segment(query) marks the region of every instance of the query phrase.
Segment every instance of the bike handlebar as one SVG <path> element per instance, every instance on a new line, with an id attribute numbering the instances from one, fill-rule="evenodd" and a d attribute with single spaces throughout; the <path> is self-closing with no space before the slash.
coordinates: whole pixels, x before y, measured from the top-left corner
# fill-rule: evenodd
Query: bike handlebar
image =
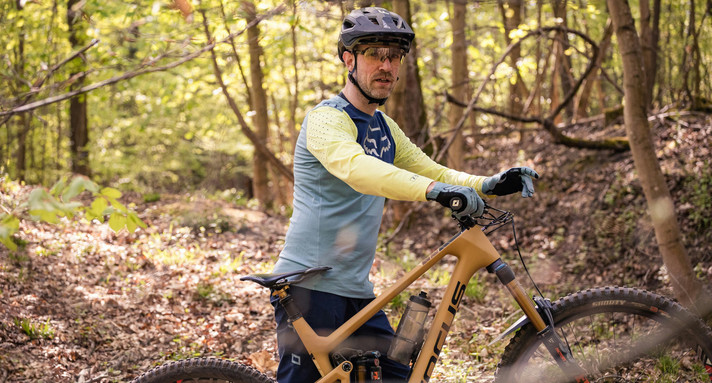
<path id="1" fill-rule="evenodd" d="M 485 203 L 484 212 L 479 216 L 475 217 L 471 215 L 458 218 L 453 213 L 453 217 L 458 223 L 458 224 L 463 231 L 473 228 L 475 226 L 481 226 L 484 231 L 493 228 L 490 232 L 495 230 L 505 224 L 510 223 L 513 219 L 513 215 L 511 212 L 499 209 Z"/>

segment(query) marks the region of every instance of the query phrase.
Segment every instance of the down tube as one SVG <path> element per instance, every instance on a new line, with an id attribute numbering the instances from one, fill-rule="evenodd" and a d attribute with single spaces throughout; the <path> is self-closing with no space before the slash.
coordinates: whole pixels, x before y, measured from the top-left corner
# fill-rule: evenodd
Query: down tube
<path id="1" fill-rule="evenodd" d="M 409 382 L 428 382 L 433 372 L 441 351 L 454 319 L 468 283 L 474 273 L 496 261 L 500 256 L 480 228 L 477 226 L 465 232 L 444 248 L 441 252 L 455 256 L 458 260 L 454 268 L 450 281 L 439 306 L 420 353 L 411 373 Z"/>

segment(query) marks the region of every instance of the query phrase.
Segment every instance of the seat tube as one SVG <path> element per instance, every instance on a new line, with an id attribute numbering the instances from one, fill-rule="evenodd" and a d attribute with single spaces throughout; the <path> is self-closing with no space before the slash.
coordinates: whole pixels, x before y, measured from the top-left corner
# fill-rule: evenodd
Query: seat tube
<path id="1" fill-rule="evenodd" d="M 330 373 L 330 361 L 327 353 L 325 349 L 326 343 L 323 337 L 317 335 L 314 331 L 308 324 L 293 300 L 292 296 L 287 292 L 288 288 L 284 288 L 274 292 L 273 295 L 279 297 L 279 302 L 285 310 L 288 316 L 288 320 L 296 332 L 313 361 L 321 375 L 324 376 Z M 331 376 L 338 376 L 343 380 L 343 373 L 347 374 L 351 367 L 350 363 L 347 364 L 348 370 L 334 372 Z"/>

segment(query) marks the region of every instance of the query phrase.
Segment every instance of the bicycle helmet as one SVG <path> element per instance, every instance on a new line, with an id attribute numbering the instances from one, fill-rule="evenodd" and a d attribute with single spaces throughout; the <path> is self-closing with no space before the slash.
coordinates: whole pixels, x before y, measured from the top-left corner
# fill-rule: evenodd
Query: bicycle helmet
<path id="1" fill-rule="evenodd" d="M 415 34 L 411 28 L 398 14 L 379 7 L 366 7 L 368 8 L 359 9 L 352 11 L 343 21 L 338 43 L 338 50 L 339 58 L 343 61 L 343 52 L 350 51 L 358 44 L 375 43 L 396 44 L 408 53 L 410 46 Z"/>

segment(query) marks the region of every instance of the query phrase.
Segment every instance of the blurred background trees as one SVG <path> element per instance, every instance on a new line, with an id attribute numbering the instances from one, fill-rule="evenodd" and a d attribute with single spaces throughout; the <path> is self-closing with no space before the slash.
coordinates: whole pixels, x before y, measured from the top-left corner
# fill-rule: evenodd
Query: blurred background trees
<path id="1" fill-rule="evenodd" d="M 265 204 L 289 204 L 290 181 L 254 145 L 263 145 L 288 169 L 300 122 L 310 107 L 339 91 L 346 79 L 335 49 L 340 20 L 353 8 L 368 3 L 351 1 L 229 2 L 214 0 L 143 1 L 112 3 L 90 1 L 46 2 L 17 0 L 0 4 L 3 85 L 0 89 L 0 166 L 11 178 L 48 186 L 68 172 L 90 175 L 98 182 L 140 192 L 204 189 L 215 190 L 234 189 Z M 417 33 L 416 48 L 407 60 L 399 91 L 384 109 L 395 116 L 414 140 L 436 154 L 449 140 L 447 155 L 440 160 L 456 165 L 476 154 L 464 144 L 463 134 L 490 132 L 496 124 L 521 131 L 542 128 L 534 123 L 527 125 L 507 117 L 541 117 L 562 104 L 593 58 L 594 48 L 578 35 L 560 30 L 531 34 L 541 28 L 558 26 L 573 29 L 590 38 L 599 47 L 593 69 L 553 121 L 560 124 L 570 124 L 604 114 L 622 105 L 622 66 L 605 1 L 439 1 L 376 1 L 376 5 L 407 13 Z M 710 41 L 698 37 L 710 33 L 710 1 L 677 2 L 654 0 L 631 3 L 643 52 L 648 110 L 710 108 Z M 225 83 L 245 121 L 256 134 L 252 140 L 245 135 L 216 78 L 209 52 L 204 48 L 213 42 L 216 59 Z M 472 113 L 459 131 L 454 130 L 465 108 L 448 102 L 445 93 L 465 104 L 477 95 L 476 107 L 501 111 L 504 116 L 480 112 Z M 203 17 L 211 33 L 206 36 Z"/>
<path id="2" fill-rule="evenodd" d="M 352 8 L 373 5 L 391 8 L 409 20 L 418 37 L 404 64 L 399 84 L 384 109 L 420 147 L 443 164 L 468 170 L 468 162 L 481 156 L 494 141 L 526 143 L 531 133 L 546 130 L 550 144 L 622 152 L 636 144 L 638 128 L 650 135 L 647 119 L 687 111 L 712 112 L 712 40 L 699 37 L 711 34 L 712 0 L 665 1 L 649 0 L 619 2 L 550 0 L 546 1 L 502 0 L 280 1 L 168 0 L 119 2 L 14 0 L 0 3 L 0 77 L 0 175 L 31 184 L 50 185 L 70 172 L 90 177 L 94 182 L 145 195 L 201 190 L 226 192 L 237 198 L 251 199 L 266 209 L 290 210 L 292 153 L 304 114 L 321 100 L 338 93 L 346 81 L 343 67 L 336 54 L 336 42 L 341 20 Z M 633 153 L 651 213 L 655 213 L 657 194 L 647 192 L 668 188 L 658 169 L 649 174 L 641 165 L 655 166 L 656 153 L 649 137 L 645 137 L 646 158 Z M 632 14 L 625 43 L 613 21 L 625 12 Z M 395 224 L 408 216 L 409 204 L 390 204 Z M 608 136 L 623 123 L 623 104 L 629 105 L 625 120 L 628 137 Z M 672 229 L 671 239 L 680 241 L 673 222 L 656 224 L 656 232 Z M 633 70 L 624 71 L 626 51 L 640 57 Z M 677 254 L 670 257 L 686 260 L 683 245 L 676 244 Z M 694 280 L 691 267 L 679 272 Z M 628 114 L 635 99 L 636 120 Z M 675 206 L 666 218 L 676 218 Z"/>

